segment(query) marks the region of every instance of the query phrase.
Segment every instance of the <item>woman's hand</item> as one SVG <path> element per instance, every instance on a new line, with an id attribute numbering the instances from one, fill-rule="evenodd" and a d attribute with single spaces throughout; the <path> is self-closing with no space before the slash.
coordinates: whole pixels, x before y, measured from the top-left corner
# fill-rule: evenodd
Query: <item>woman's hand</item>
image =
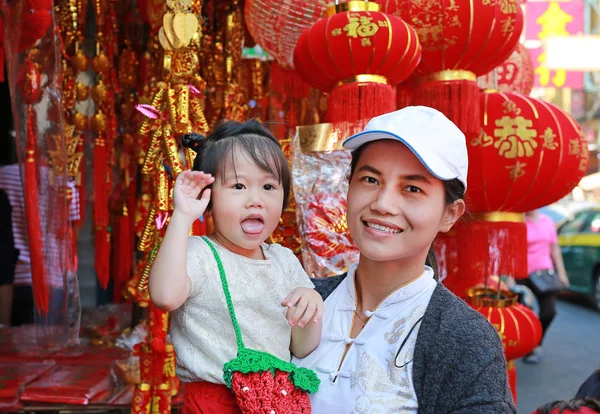
<path id="1" fill-rule="evenodd" d="M 288 307 L 288 309 L 286 317 L 291 326 L 303 327 L 312 320 L 316 324 L 321 320 L 324 307 L 321 295 L 313 289 L 301 287 L 298 287 L 291 292 L 282 302 L 282 306 Z"/>
<path id="2" fill-rule="evenodd" d="M 567 272 L 558 272 L 558 276 L 560 281 L 563 283 L 564 287 L 568 288 L 570 286 L 570 282 L 567 274 L 565 273 Z"/>
<path id="3" fill-rule="evenodd" d="M 203 172 L 187 170 L 179 174 L 175 183 L 173 192 L 174 202 L 174 213 L 178 213 L 191 218 L 196 219 L 200 217 L 205 211 L 210 200 L 211 193 L 211 189 L 205 188 L 214 182 L 214 178 L 211 174 L 207 174 Z M 197 197 L 202 193 L 201 199 Z"/>

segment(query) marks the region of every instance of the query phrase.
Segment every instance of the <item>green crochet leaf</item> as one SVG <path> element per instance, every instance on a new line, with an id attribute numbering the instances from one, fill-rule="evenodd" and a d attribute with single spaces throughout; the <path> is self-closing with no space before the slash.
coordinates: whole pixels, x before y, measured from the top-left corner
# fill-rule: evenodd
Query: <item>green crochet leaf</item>
<path id="1" fill-rule="evenodd" d="M 313 393 L 317 391 L 320 383 L 318 376 L 312 371 L 306 368 L 300 368 L 290 362 L 286 362 L 270 354 L 252 349 L 243 348 L 238 351 L 238 356 L 224 365 L 224 379 L 227 386 L 231 388 L 233 373 L 238 372 L 245 374 L 256 372 L 271 372 L 274 376 L 276 370 L 290 373 L 290 381 L 298 388 L 309 393 Z"/>

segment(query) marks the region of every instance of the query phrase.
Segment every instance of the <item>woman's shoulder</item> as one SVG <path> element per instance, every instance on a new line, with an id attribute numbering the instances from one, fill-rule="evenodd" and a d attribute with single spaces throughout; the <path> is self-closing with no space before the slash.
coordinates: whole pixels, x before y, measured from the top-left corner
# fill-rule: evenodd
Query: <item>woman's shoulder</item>
<path id="1" fill-rule="evenodd" d="M 421 330 L 425 328 L 424 332 L 433 335 L 443 335 L 447 346 L 467 346 L 474 349 L 484 346 L 498 346 L 502 347 L 500 339 L 496 330 L 484 316 L 472 308 L 442 285 L 438 284 L 432 296 L 424 318 Z M 438 329 L 427 330 L 428 325 Z"/>

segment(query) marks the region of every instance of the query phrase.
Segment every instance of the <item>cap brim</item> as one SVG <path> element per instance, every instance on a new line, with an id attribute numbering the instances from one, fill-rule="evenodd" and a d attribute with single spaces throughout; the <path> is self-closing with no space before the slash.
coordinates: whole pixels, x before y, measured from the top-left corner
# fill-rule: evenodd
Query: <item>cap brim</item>
<path id="1" fill-rule="evenodd" d="M 388 131 L 376 130 L 371 130 L 358 133 L 350 137 L 343 142 L 343 147 L 347 149 L 354 150 L 367 143 L 385 139 L 390 139 L 399 141 L 409 148 L 432 175 L 444 181 L 455 179 L 459 177 L 447 166 L 445 162 L 432 152 L 424 145 L 421 148 L 418 143 L 410 143 L 401 137 Z"/>

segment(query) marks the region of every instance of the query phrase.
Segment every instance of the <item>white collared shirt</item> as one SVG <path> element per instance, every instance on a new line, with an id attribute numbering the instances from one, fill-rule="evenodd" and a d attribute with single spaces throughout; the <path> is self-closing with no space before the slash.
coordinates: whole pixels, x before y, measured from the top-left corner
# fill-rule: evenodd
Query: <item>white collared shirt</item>
<path id="1" fill-rule="evenodd" d="M 398 289 L 390 295 L 372 312 L 365 313 L 371 318 L 355 339 L 350 338 L 353 316 L 356 307 L 355 292 L 355 265 L 348 272 L 348 276 L 326 300 L 321 341 L 319 347 L 304 359 L 292 359 L 296 365 L 314 370 L 321 380 L 319 391 L 311 396 L 312 412 L 316 414 L 325 413 L 417 413 L 418 405 L 412 375 L 414 349 L 421 321 L 436 286 L 432 269 L 426 266 L 423 275 L 409 284 Z M 347 344 L 351 345 L 340 367 L 340 362 Z"/>

